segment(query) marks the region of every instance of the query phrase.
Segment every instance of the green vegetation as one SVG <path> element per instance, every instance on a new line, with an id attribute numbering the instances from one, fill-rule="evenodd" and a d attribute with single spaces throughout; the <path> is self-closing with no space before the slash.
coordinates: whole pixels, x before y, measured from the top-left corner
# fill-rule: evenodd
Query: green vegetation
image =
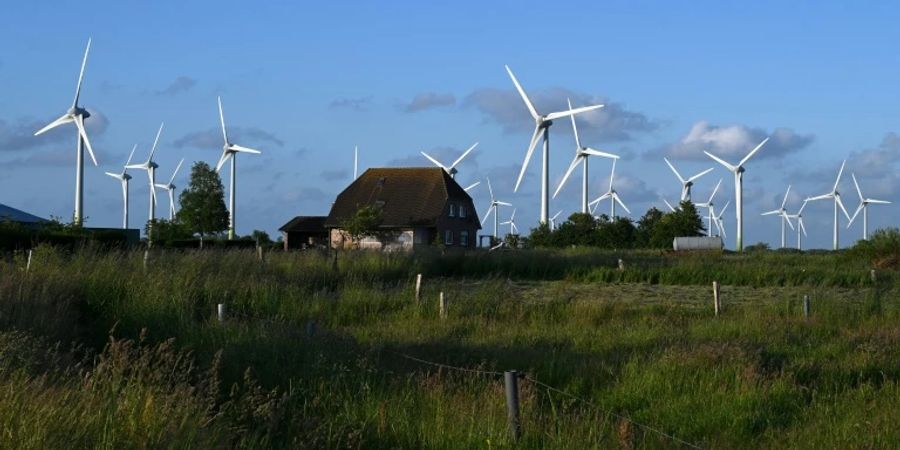
<path id="1" fill-rule="evenodd" d="M 874 263 L 887 259 L 881 247 L 897 237 L 885 231 L 881 240 L 844 253 L 665 254 L 658 251 L 538 250 L 510 252 L 386 254 L 369 252 L 339 252 L 336 261 L 329 254 L 268 252 L 261 263 L 254 251 L 152 251 L 144 267 L 143 252 L 64 251 L 39 246 L 26 273 L 22 253 L 0 263 L 0 448 L 308 447 L 313 448 L 510 448 L 501 378 L 460 372 L 420 364 L 402 355 L 468 368 L 497 371 L 513 369 L 592 403 L 584 403 L 524 379 L 520 382 L 524 436 L 518 446 L 528 448 L 678 448 L 669 438 L 634 424 L 643 423 L 706 448 L 892 448 L 900 444 L 900 307 L 897 269 L 886 267 L 869 276 Z M 710 279 L 721 281 L 724 314 L 712 316 Z M 423 303 L 413 301 L 415 274 L 424 273 Z M 448 319 L 438 319 L 438 291 L 450 300 Z M 802 295 L 812 297 L 812 317 L 802 317 Z M 226 322 L 216 321 L 216 303 L 226 303 Z"/>
<path id="2" fill-rule="evenodd" d="M 218 173 L 203 161 L 193 163 L 191 171 L 190 185 L 182 191 L 179 197 L 181 207 L 177 214 L 176 220 L 182 224 L 192 234 L 198 234 L 202 238 L 208 235 L 216 235 L 228 229 L 229 223 L 229 214 L 224 201 L 224 188 Z"/>
<path id="3" fill-rule="evenodd" d="M 574 246 L 612 249 L 655 248 L 659 249 L 670 248 L 675 237 L 700 236 L 705 230 L 695 207 L 692 202 L 682 202 L 678 210 L 670 213 L 665 213 L 653 207 L 635 224 L 631 219 L 624 217 L 617 217 L 613 220 L 604 214 L 595 218 L 592 214 L 574 213 L 554 230 L 543 224 L 532 230 L 527 240 L 528 246 L 534 248 L 565 248 Z"/>

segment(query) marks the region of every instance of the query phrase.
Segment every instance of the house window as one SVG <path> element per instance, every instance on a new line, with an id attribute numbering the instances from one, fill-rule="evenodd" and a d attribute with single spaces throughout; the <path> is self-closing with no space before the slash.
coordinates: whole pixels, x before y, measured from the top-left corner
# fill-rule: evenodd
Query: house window
<path id="1" fill-rule="evenodd" d="M 468 231 L 461 231 L 460 234 L 460 246 L 467 247 L 468 247 L 468 239 L 469 235 Z"/>
<path id="2" fill-rule="evenodd" d="M 448 246 L 453 244 L 453 232 L 450 230 L 445 230 L 445 237 L 444 241 L 445 245 L 449 245 Z"/>
<path id="3" fill-rule="evenodd" d="M 467 213 L 467 209 L 465 205 L 460 205 L 459 208 L 459 217 L 461 218 L 465 218 Z"/>
<path id="4" fill-rule="evenodd" d="M 449 206 L 449 217 L 455 217 L 456 215 L 456 205 L 451 203 Z"/>

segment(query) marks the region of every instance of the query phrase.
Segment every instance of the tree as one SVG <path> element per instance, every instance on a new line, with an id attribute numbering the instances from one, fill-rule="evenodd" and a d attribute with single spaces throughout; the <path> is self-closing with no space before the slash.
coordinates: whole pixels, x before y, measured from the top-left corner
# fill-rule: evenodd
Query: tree
<path id="1" fill-rule="evenodd" d="M 592 215 L 583 213 L 574 213 L 553 233 L 558 235 L 555 240 L 556 245 L 567 247 L 571 245 L 584 246 L 591 246 L 597 244 L 596 233 L 598 222 Z"/>
<path id="2" fill-rule="evenodd" d="M 164 219 L 155 219 L 146 223 L 145 232 L 152 242 L 157 243 L 171 244 L 174 241 L 184 239 L 190 239 L 192 235 L 191 231 L 181 222 L 177 220 L 171 221 Z"/>
<path id="3" fill-rule="evenodd" d="M 268 233 L 264 231 L 260 230 L 253 230 L 250 236 L 256 242 L 261 245 L 267 245 L 273 243 Z"/>
<path id="4" fill-rule="evenodd" d="M 549 225 L 546 223 L 540 223 L 537 228 L 531 229 L 529 236 L 526 242 L 528 247 L 531 248 L 552 247 L 558 245 L 555 243 L 556 239 L 557 233 L 551 231 Z"/>
<path id="5" fill-rule="evenodd" d="M 177 215 L 177 220 L 183 223 L 190 232 L 198 234 L 202 237 L 212 234 L 218 234 L 226 230 L 229 224 L 229 214 L 225 204 L 224 195 L 224 188 L 218 173 L 205 162 L 197 162 L 192 166 L 190 183 L 187 189 L 183 190 L 179 197 L 181 208 Z"/>
<path id="6" fill-rule="evenodd" d="M 680 205 L 679 209 L 674 212 L 666 214 L 660 218 L 653 229 L 650 243 L 651 247 L 660 248 L 670 248 L 675 237 L 684 237 L 701 236 L 705 230 L 702 220 L 693 204 L 688 201 L 683 201 Z"/>
<path id="7" fill-rule="evenodd" d="M 383 221 L 382 209 L 373 205 L 369 205 L 358 209 L 354 215 L 342 222 L 342 227 L 358 249 L 361 240 L 367 237 L 378 237 L 379 233 L 379 228 Z"/>
<path id="8" fill-rule="evenodd" d="M 617 249 L 634 247 L 636 240 L 636 229 L 631 219 L 623 217 L 618 217 L 612 221 L 607 219 L 599 222 L 596 233 L 597 245 L 604 248 L 613 248 Z"/>
<path id="9" fill-rule="evenodd" d="M 637 223 L 636 238 L 636 247 L 649 247 L 654 229 L 664 215 L 662 211 L 652 206 Z"/>

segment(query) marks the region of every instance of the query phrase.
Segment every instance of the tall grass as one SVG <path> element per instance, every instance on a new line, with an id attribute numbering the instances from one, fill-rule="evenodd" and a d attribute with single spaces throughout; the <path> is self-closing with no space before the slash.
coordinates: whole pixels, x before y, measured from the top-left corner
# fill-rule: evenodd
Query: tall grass
<path id="1" fill-rule="evenodd" d="M 846 254 L 670 255 L 572 250 L 470 255 L 341 253 L 270 253 L 261 263 L 251 251 L 152 252 L 145 268 L 142 253 L 83 250 L 68 254 L 46 247 L 38 249 L 27 274 L 21 256 L 0 263 L 0 428 L 0 446 L 20 448 L 75 447 L 228 447 L 487 448 L 512 446 L 506 430 L 502 379 L 494 375 L 472 375 L 421 364 L 400 355 L 492 371 L 516 369 L 589 402 L 582 402 L 522 380 L 523 448 L 677 447 L 668 437 L 636 425 L 641 422 L 707 447 L 894 447 L 900 440 L 895 424 L 900 414 L 900 307 L 895 271 L 880 268 L 875 283 L 869 277 L 869 262 Z M 708 281 L 723 282 L 724 315 L 713 318 Z M 436 299 L 440 291 L 450 300 L 448 319 L 438 319 Z M 421 303 L 412 298 L 416 273 L 426 274 Z M 800 298 L 811 294 L 813 317 L 803 320 Z M 228 305 L 225 323 L 215 318 L 216 303 Z M 616 269 L 618 258 L 625 260 L 625 271 Z"/>

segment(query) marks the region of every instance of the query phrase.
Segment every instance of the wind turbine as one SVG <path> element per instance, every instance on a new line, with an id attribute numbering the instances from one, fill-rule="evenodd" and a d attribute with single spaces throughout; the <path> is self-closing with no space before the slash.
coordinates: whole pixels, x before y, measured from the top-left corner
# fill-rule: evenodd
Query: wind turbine
<path id="1" fill-rule="evenodd" d="M 711 158 L 722 165 L 734 174 L 735 191 L 737 232 L 736 233 L 736 251 L 743 252 L 743 217 L 742 184 L 743 174 L 745 171 L 743 165 L 770 139 L 767 137 L 759 144 L 736 165 L 732 165 L 718 157 L 706 151 L 703 152 Z"/>
<path id="2" fill-rule="evenodd" d="M 155 190 L 155 171 L 159 166 L 152 160 L 164 125 L 164 123 L 161 123 L 149 155 L 147 160 L 143 163 L 137 164 L 126 165 L 125 168 L 144 170 L 148 173 L 150 193 L 149 210 L 149 221 L 155 220 L 155 208 L 157 200 Z"/>
<path id="3" fill-rule="evenodd" d="M 482 224 L 483 226 L 489 216 L 493 211 L 494 217 L 493 236 L 496 240 L 498 235 L 499 215 L 499 206 L 512 206 L 512 204 L 505 202 L 500 201 L 495 198 L 489 178 L 487 178 L 487 182 L 490 194 L 491 200 L 490 206 L 489 208 L 483 217 Z"/>
<path id="4" fill-rule="evenodd" d="M 446 171 L 451 177 L 455 179 L 455 175 L 459 172 L 456 167 L 473 149 L 477 147 L 478 141 L 470 147 L 448 167 L 423 151 L 419 152 L 438 167 L 439 167 Z"/>
<path id="5" fill-rule="evenodd" d="M 668 159 L 664 157 L 664 160 L 669 167 L 679 180 L 682 186 L 680 201 L 691 201 L 691 190 L 694 181 L 713 170 L 712 167 L 686 179 L 684 179 Z"/>
<path id="6" fill-rule="evenodd" d="M 223 152 L 216 169 L 218 173 L 227 160 L 231 158 L 230 174 L 229 223 L 228 240 L 234 239 L 236 225 L 235 214 L 236 160 L 237 153 L 241 153 L 260 154 L 261 152 L 254 149 L 233 144 L 228 140 L 224 118 L 221 98 L 217 97 L 220 118 L 224 141 Z"/>
<path id="7" fill-rule="evenodd" d="M 183 157 L 178 164 L 170 179 L 169 183 L 165 184 L 156 184 L 155 186 L 165 190 L 168 194 L 169 202 L 169 220 L 174 221 L 176 212 L 175 203 L 175 199 L 174 195 L 175 193 L 176 187 L 173 183 L 176 176 L 184 160 Z"/>
<path id="8" fill-rule="evenodd" d="M 763 216 L 772 215 L 778 215 L 781 220 L 781 248 L 786 248 L 786 231 L 785 224 L 787 224 L 793 231 L 794 227 L 790 221 L 791 217 L 787 213 L 785 207 L 791 187 L 790 184 L 786 191 L 780 208 L 770 211 L 762 213 Z"/>
<path id="9" fill-rule="evenodd" d="M 598 205 L 603 200 L 610 198 L 611 210 L 610 221 L 615 220 L 616 216 L 615 209 L 615 204 L 619 203 L 630 215 L 630 211 L 622 201 L 613 187 L 614 178 L 616 162 L 616 158 L 613 161 L 609 187 L 607 191 L 589 204 L 591 205 Z"/>
<path id="10" fill-rule="evenodd" d="M 574 115 L 570 115 L 576 144 L 576 152 L 573 160 L 553 195 L 554 199 L 556 197 L 573 171 L 579 163 L 583 163 L 582 201 L 582 213 L 588 213 L 588 157 L 592 155 L 614 159 L 618 159 L 619 156 L 609 153 L 582 146 L 579 137 Z M 571 101 L 567 98 L 569 109 L 572 110 L 572 106 Z"/>
<path id="11" fill-rule="evenodd" d="M 135 144 L 125 164 L 121 173 L 106 172 L 107 175 L 116 179 L 120 180 L 122 187 L 124 205 L 123 212 L 123 229 L 128 229 L 129 197 L 129 181 L 132 177 L 127 172 L 127 166 L 130 164 L 137 147 Z"/>
<path id="12" fill-rule="evenodd" d="M 465 192 L 467 192 L 477 186 L 480 185 L 480 181 L 476 181 L 476 182 L 472 184 L 465 188 L 464 189 Z"/>
<path id="13" fill-rule="evenodd" d="M 59 126 L 70 123 L 74 123 L 77 129 L 76 176 L 75 210 L 74 211 L 73 222 L 79 226 L 83 221 L 83 186 L 84 164 L 84 151 L 86 147 L 94 165 L 98 164 L 85 129 L 84 120 L 91 116 L 87 110 L 79 105 L 80 93 L 87 60 L 92 40 L 89 37 L 84 54 L 73 103 L 67 112 L 43 128 L 33 134 L 37 136 Z"/>
<path id="14" fill-rule="evenodd" d="M 509 220 L 501 223 L 501 225 L 509 225 L 510 227 L 510 235 L 514 235 L 518 233 L 518 229 L 515 222 L 515 217 L 516 209 L 514 208 L 511 215 Z"/>
<path id="15" fill-rule="evenodd" d="M 828 193 L 807 199 L 807 201 L 814 201 L 826 199 L 833 199 L 834 205 L 833 239 L 833 250 L 839 250 L 839 223 L 838 210 L 839 206 L 849 221 L 850 217 L 842 203 L 838 189 L 841 176 L 845 166 L 846 161 L 845 159 L 841 166 L 836 180 L 831 191 Z"/>
<path id="16" fill-rule="evenodd" d="M 890 201 L 873 199 L 869 198 L 864 198 L 854 173 L 851 173 L 854 183 L 860 199 L 860 203 L 854 214 L 850 219 L 847 228 L 849 228 L 861 210 L 863 214 L 863 241 L 868 239 L 867 231 L 868 227 L 868 204 L 890 204 Z"/>
<path id="17" fill-rule="evenodd" d="M 727 234 L 724 225 L 723 217 L 725 212 L 730 204 L 730 199 L 724 206 L 721 211 L 718 212 L 717 216 L 714 217 L 714 222 L 719 233 L 721 237 L 726 238 Z"/>
<path id="18" fill-rule="evenodd" d="M 516 193 L 523 178 L 538 140 L 539 133 L 543 138 L 542 161 L 541 208 L 540 223 L 548 223 L 549 219 L 549 130 L 553 120 L 597 109 L 605 105 L 595 105 L 559 112 L 555 112 L 544 115 L 539 114 L 535 107 L 514 75 L 509 66 L 505 66 L 508 73 L 517 90 L 527 107 L 535 122 L 535 128 L 520 172 L 514 189 Z"/>
<path id="19" fill-rule="evenodd" d="M 663 197 L 663 201 L 670 211 L 671 212 L 676 212 L 677 209 L 669 202 L 664 198 Z"/>
<path id="20" fill-rule="evenodd" d="M 713 200 L 723 180 L 720 178 L 709 198 L 706 202 L 698 203 L 693 203 L 698 207 L 707 208 L 708 212 L 708 221 L 707 236 L 710 237 L 712 236 L 712 228 L 715 224 L 714 221 L 714 217 L 716 217 Z"/>
<path id="21" fill-rule="evenodd" d="M 797 249 L 802 251 L 802 242 L 801 231 L 803 236 L 807 235 L 802 217 L 802 210 L 806 207 L 807 201 L 805 199 L 797 213 L 792 215 L 787 216 L 793 219 L 796 219 L 798 224 L 797 231 Z"/>
<path id="22" fill-rule="evenodd" d="M 550 220 L 550 230 L 553 231 L 556 229 L 556 220 L 562 212 L 562 210 L 560 210 L 548 220 Z"/>

